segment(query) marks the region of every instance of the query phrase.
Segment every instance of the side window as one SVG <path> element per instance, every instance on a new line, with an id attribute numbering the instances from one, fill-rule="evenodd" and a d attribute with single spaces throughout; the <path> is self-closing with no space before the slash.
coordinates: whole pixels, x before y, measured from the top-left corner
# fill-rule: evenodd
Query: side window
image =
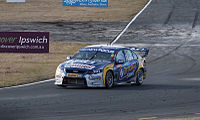
<path id="1" fill-rule="evenodd" d="M 125 63 L 125 57 L 123 51 L 122 50 L 118 52 L 116 57 L 116 61 L 121 60 L 123 60 Z"/>
<path id="2" fill-rule="evenodd" d="M 136 54 L 132 51 L 133 58 L 136 59 L 138 58 Z"/>
<path id="3" fill-rule="evenodd" d="M 126 50 L 124 51 L 125 53 L 126 61 L 132 61 L 133 59 L 133 55 L 131 51 L 130 50 Z"/>

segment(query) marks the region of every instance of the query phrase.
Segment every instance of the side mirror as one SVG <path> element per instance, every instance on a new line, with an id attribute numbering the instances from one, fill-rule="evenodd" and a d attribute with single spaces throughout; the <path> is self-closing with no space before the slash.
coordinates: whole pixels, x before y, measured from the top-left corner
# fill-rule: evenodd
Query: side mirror
<path id="1" fill-rule="evenodd" d="M 142 53 L 141 56 L 142 58 L 147 56 L 147 54 L 146 53 Z"/>
<path id="2" fill-rule="evenodd" d="M 116 62 L 116 64 L 124 64 L 126 62 L 124 60 L 120 59 L 119 58 Z"/>
<path id="3" fill-rule="evenodd" d="M 141 57 L 147 57 L 149 52 L 148 48 L 146 51 L 141 54 Z"/>
<path id="4" fill-rule="evenodd" d="M 65 59 L 69 60 L 73 58 L 71 56 L 66 56 L 68 57 Z"/>

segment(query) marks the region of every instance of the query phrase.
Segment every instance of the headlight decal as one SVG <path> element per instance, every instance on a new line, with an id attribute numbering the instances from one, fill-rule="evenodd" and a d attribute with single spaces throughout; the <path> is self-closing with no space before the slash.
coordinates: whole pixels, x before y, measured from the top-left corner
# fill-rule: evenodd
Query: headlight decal
<path id="1" fill-rule="evenodd" d="M 101 80 L 103 78 L 99 75 L 91 75 L 87 78 L 89 78 L 89 80 Z"/>
<path id="2" fill-rule="evenodd" d="M 56 70 L 55 76 L 55 80 L 57 78 L 61 78 L 63 76 L 64 72 L 64 67 L 63 67 L 60 65 L 59 65 Z"/>

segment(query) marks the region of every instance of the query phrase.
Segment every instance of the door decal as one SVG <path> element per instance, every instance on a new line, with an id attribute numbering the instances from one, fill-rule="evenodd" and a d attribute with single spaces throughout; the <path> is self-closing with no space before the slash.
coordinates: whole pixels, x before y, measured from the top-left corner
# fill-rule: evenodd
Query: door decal
<path id="1" fill-rule="evenodd" d="M 119 80 L 125 80 L 123 79 L 128 78 L 134 75 L 134 72 L 136 68 L 136 64 L 134 63 L 129 66 L 127 67 L 121 67 L 119 71 Z"/>

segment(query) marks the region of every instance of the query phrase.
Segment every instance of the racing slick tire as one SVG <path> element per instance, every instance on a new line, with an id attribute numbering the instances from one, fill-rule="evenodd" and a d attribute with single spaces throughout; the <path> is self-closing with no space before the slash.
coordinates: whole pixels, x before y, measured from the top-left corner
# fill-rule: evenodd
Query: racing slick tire
<path id="1" fill-rule="evenodd" d="M 114 81 L 114 77 L 112 71 L 108 71 L 106 74 L 105 81 L 105 87 L 107 88 L 111 88 L 113 85 Z"/>
<path id="2" fill-rule="evenodd" d="M 135 85 L 137 86 L 141 86 L 143 84 L 144 78 L 144 73 L 142 69 L 140 69 L 137 73 L 136 81 Z"/>

